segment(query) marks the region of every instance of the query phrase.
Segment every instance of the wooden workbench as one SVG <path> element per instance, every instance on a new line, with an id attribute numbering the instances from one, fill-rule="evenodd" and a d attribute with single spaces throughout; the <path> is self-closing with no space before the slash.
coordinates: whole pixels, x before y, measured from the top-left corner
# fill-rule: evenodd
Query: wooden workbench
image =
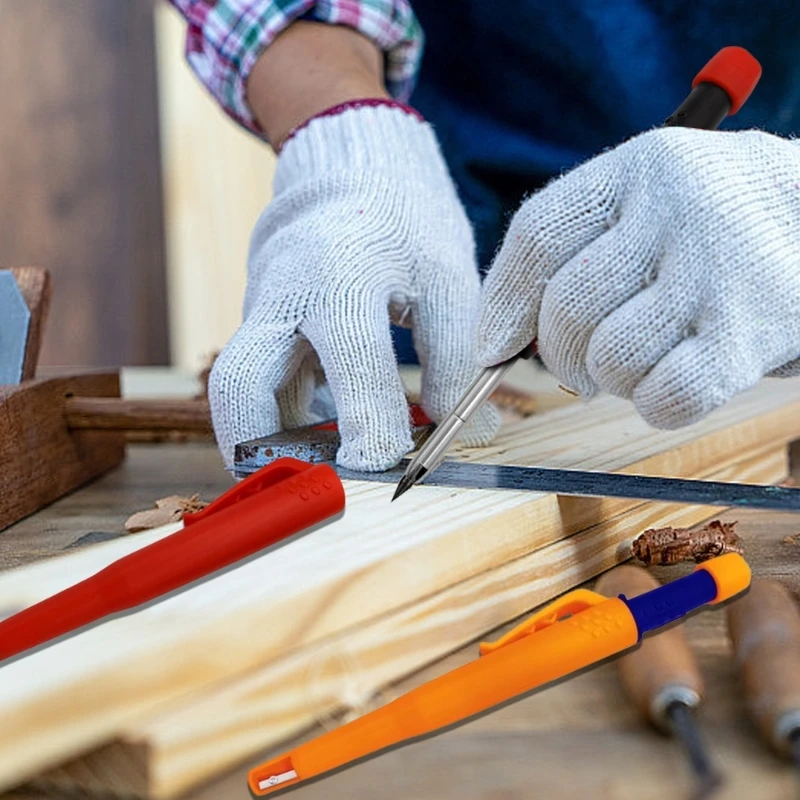
<path id="1" fill-rule="evenodd" d="M 691 784 L 688 767 L 677 745 L 644 727 L 620 692 L 612 665 L 605 664 L 440 735 L 392 751 L 291 791 L 291 800 L 358 800 L 362 798 L 443 798 L 509 800 L 515 798 L 629 800 L 687 797 Z M 120 535 L 128 514 L 150 506 L 156 498 L 175 493 L 214 497 L 231 485 L 212 444 L 132 445 L 123 467 L 0 534 L 0 569 L 7 569 Z M 762 746 L 746 718 L 726 638 L 723 611 L 705 611 L 684 625 L 708 683 L 708 703 L 699 718 L 707 739 L 728 778 L 728 785 L 717 797 L 766 800 L 794 796 L 793 774 Z M 800 559 L 800 546 L 783 540 L 800 532 L 800 518 L 789 514 L 738 512 L 723 518 L 737 520 L 755 576 L 782 578 L 794 592 L 800 591 L 797 564 Z M 246 771 L 273 752 L 266 752 L 189 796 L 192 800 L 247 800 Z M 389 698 L 477 656 L 474 644 L 384 692 Z M 0 796 L 1 800 L 60 796 L 20 791 Z M 689 569 L 680 567 L 656 572 L 661 579 L 673 579 Z M 323 720 L 313 736 L 332 724 Z"/>

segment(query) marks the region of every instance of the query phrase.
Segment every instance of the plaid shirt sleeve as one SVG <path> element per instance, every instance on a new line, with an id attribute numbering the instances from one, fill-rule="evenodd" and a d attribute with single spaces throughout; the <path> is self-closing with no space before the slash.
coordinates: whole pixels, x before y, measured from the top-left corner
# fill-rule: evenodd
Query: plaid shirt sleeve
<path id="1" fill-rule="evenodd" d="M 231 117 L 248 129 L 263 138 L 264 134 L 246 100 L 245 89 L 246 81 L 259 55 L 279 33 L 298 18 L 350 26 L 358 30 L 373 41 L 385 54 L 385 77 L 387 91 L 400 101 L 407 100 L 413 88 L 422 52 L 423 33 L 408 0 L 169 0 L 188 21 L 186 57 L 196 75 Z"/>

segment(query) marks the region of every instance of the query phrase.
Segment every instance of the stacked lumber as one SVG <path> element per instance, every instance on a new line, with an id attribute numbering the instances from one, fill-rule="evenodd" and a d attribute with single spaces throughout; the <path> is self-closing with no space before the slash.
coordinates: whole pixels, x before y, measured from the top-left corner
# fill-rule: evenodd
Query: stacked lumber
<path id="1" fill-rule="evenodd" d="M 392 505 L 393 485 L 348 481 L 346 513 L 340 519 L 158 603 L 108 621 L 0 667 L 0 789 L 28 781 L 107 794 L 169 799 L 266 748 L 292 737 L 342 709 L 364 710 L 382 688 L 628 558 L 630 541 L 647 526 L 690 526 L 716 513 L 715 509 L 623 500 L 560 497 L 556 495 L 419 486 Z M 664 433 L 647 427 L 628 404 L 610 397 L 572 404 L 506 427 L 491 448 L 455 452 L 455 458 L 490 463 L 549 466 L 758 483 L 777 482 L 787 474 L 786 445 L 800 436 L 800 380 L 767 381 L 695 427 Z M 90 575 L 121 556 L 175 531 L 175 524 L 31 566 L 0 576 L 0 614 L 24 607 Z"/>

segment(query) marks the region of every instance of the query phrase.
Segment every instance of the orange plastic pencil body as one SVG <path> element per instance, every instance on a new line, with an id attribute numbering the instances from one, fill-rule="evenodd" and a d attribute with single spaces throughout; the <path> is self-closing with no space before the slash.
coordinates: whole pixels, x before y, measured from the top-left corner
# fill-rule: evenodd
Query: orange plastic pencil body
<path id="1" fill-rule="evenodd" d="M 479 659 L 444 675 L 368 714 L 297 748 L 252 770 L 249 775 L 249 787 L 258 796 L 310 778 L 397 743 L 457 722 L 617 653 L 637 643 L 639 628 L 623 600 L 602 598 L 600 602 L 565 620 L 495 649 Z"/>

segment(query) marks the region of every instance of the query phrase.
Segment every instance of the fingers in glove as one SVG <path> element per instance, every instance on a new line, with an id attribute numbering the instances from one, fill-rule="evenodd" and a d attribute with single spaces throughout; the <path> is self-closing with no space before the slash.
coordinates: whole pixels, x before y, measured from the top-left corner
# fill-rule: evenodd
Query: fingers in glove
<path id="1" fill-rule="evenodd" d="M 581 251 L 550 280 L 542 301 L 538 334 L 538 350 L 544 363 L 560 382 L 585 397 L 593 396 L 597 387 L 588 362 L 588 351 L 598 328 L 610 316 L 645 289 L 655 273 L 661 249 L 657 236 L 642 236 L 642 227 L 635 215 L 597 238 Z"/>
<path id="2" fill-rule="evenodd" d="M 391 338 L 388 314 L 388 299 L 351 285 L 329 295 L 325 307 L 307 320 L 301 328 L 318 353 L 336 404 L 341 445 L 337 455 L 337 463 L 346 468 L 361 471 L 380 471 L 393 467 L 413 448 L 407 400 L 397 368 Z"/>
<path id="3" fill-rule="evenodd" d="M 693 335 L 693 322 L 698 312 L 699 298 L 688 293 L 675 297 L 674 286 L 665 286 L 658 282 L 636 295 L 601 323 L 592 335 L 586 358 L 589 373 L 599 390 L 630 399 L 636 388 L 650 371 L 685 339 Z"/>
<path id="4" fill-rule="evenodd" d="M 235 445 L 240 442 L 271 434 L 281 429 L 281 414 L 275 394 L 297 368 L 299 355 L 297 336 L 291 327 L 266 324 L 259 314 L 254 314 L 243 324 L 218 356 L 210 373 L 208 393 L 213 425 L 218 445 L 226 466 L 230 468 L 233 463 Z"/>
<path id="5" fill-rule="evenodd" d="M 478 274 L 476 269 L 474 282 L 453 276 L 445 263 L 423 272 L 433 278 L 424 286 L 413 312 L 415 345 L 422 368 L 421 403 L 428 416 L 439 422 L 454 408 L 469 385 L 480 371 L 475 359 L 474 335 L 480 289 Z M 490 443 L 499 429 L 500 417 L 496 408 L 488 403 L 476 412 L 462 431 L 459 440 L 470 446 L 482 446 Z"/>
<path id="6" fill-rule="evenodd" d="M 751 358 L 739 348 L 736 337 L 726 333 L 702 333 L 682 341 L 657 364 L 634 390 L 632 399 L 641 416 L 654 427 L 665 429 L 676 429 L 699 421 L 739 393 L 755 385 L 762 377 L 760 353 Z"/>
<path id="7" fill-rule="evenodd" d="M 617 202 L 615 190 L 613 153 L 602 155 L 557 179 L 525 202 L 514 217 L 498 254 L 484 283 L 478 331 L 477 359 L 482 366 L 492 366 L 516 355 L 537 336 L 540 306 L 549 281 L 556 272 L 614 224 Z"/>

